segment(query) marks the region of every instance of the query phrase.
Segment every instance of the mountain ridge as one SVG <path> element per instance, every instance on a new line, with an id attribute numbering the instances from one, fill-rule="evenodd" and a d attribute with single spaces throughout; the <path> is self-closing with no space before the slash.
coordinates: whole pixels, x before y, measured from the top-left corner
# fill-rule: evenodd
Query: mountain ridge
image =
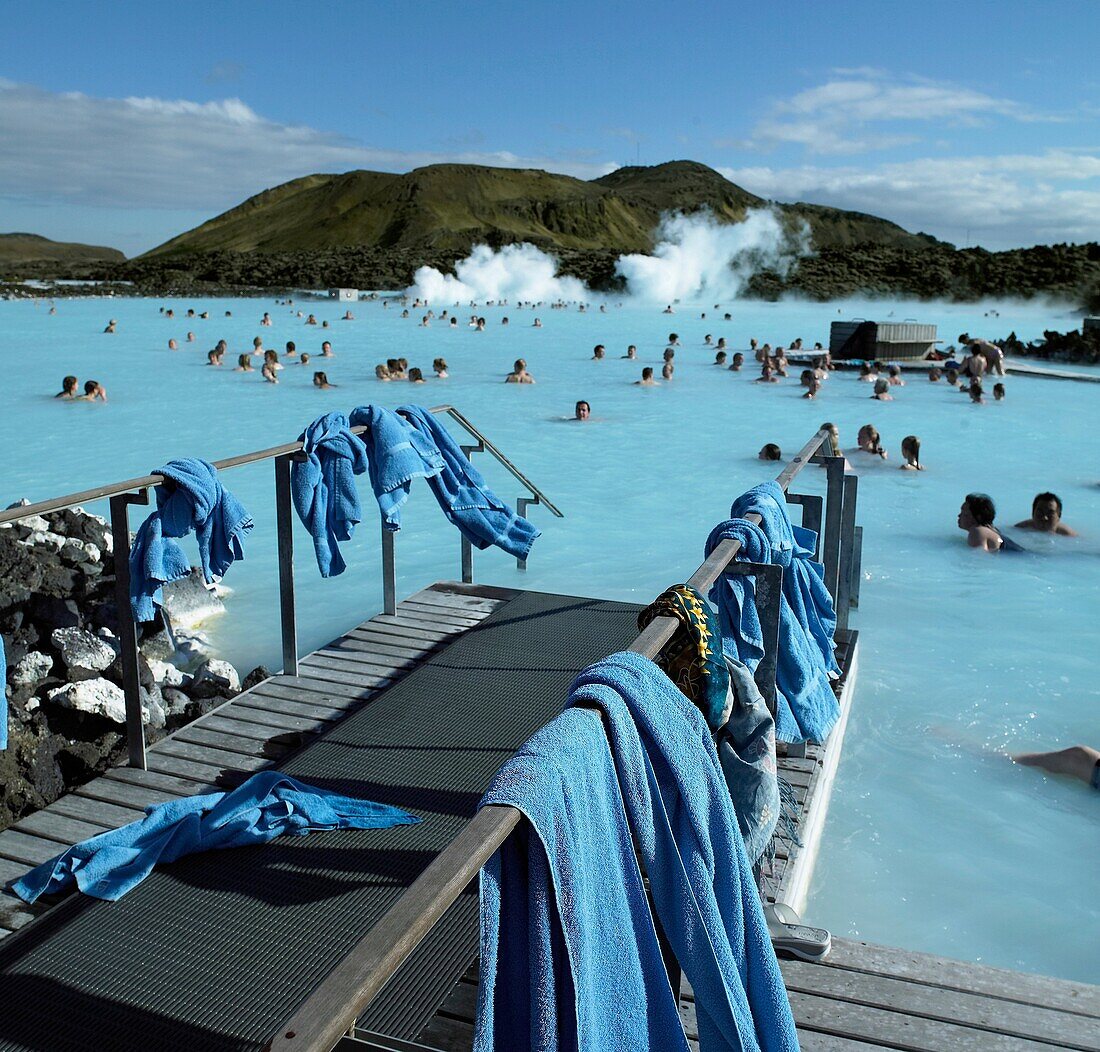
<path id="1" fill-rule="evenodd" d="M 0 233 L 0 265 L 6 266 L 23 264 L 123 262 L 127 257 L 120 251 L 111 247 L 54 241 L 41 235 L 24 232 Z"/>

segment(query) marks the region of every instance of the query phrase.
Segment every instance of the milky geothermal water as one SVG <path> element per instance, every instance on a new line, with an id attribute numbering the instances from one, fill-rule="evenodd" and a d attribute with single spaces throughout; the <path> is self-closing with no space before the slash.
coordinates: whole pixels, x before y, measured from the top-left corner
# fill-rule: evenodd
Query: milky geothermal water
<path id="1" fill-rule="evenodd" d="M 1095 442 L 1100 386 L 1009 377 L 1006 402 L 974 407 L 955 391 L 913 378 L 892 403 L 875 403 L 851 374 L 834 374 L 817 402 L 801 400 L 795 379 L 765 387 L 717 366 L 703 336 L 725 337 L 732 352 L 757 339 L 827 341 L 830 320 L 863 317 L 934 321 L 949 341 L 960 332 L 1028 337 L 1076 324 L 1065 308 L 1013 305 L 732 303 L 715 312 L 712 300 L 667 316 L 651 304 L 588 311 L 538 311 L 480 307 L 488 331 L 401 319 L 399 308 L 360 302 L 350 323 L 334 303 L 306 305 L 332 326 L 315 329 L 272 300 L 60 300 L 54 317 L 42 303 L 0 302 L 0 502 L 42 498 L 140 474 L 175 456 L 225 457 L 295 438 L 315 415 L 368 402 L 454 403 L 566 512 L 562 521 L 535 507 L 530 514 L 543 531 L 524 576 L 502 552 L 474 556 L 480 581 L 644 602 L 689 574 L 702 559 L 704 537 L 740 491 L 776 471 L 754 457 L 763 442 L 776 441 L 789 456 L 826 420 L 836 421 L 849 448 L 860 424 L 875 422 L 892 454 L 886 465 L 856 458 L 865 544 L 861 609 L 853 616 L 862 638 L 862 672 L 807 915 L 835 933 L 1100 983 L 1098 793 L 1009 763 L 1005 752 L 1099 742 L 1096 662 L 1100 601 L 1100 493 Z M 272 467 L 269 462 L 225 474 L 257 521 L 244 560 L 229 572 L 229 613 L 208 626 L 217 647 L 244 670 L 279 661 Z M 380 610 L 378 527 L 368 520 L 345 549 L 350 567 L 341 579 L 320 580 L 307 536 L 299 529 L 296 573 L 302 651 L 314 648 Z M 970 551 L 953 523 L 962 496 L 975 488 L 993 494 L 1005 525 L 1025 516 L 1036 491 L 1057 491 L 1080 540 L 1026 538 L 1033 554 L 988 557 Z M 411 499 L 397 543 L 400 594 L 459 574 L 459 539 L 422 486 Z M 229 363 L 259 335 L 280 350 L 288 339 L 314 355 L 328 336 L 336 357 L 285 367 L 279 385 L 202 364 L 217 338 L 229 341 Z M 420 387 L 375 382 L 373 364 L 397 355 L 429 372 L 433 358 L 446 357 L 452 377 Z M 110 392 L 106 406 L 53 401 L 66 373 L 100 380 Z M 633 386 L 643 364 L 659 366 L 669 331 L 679 333 L 675 381 L 650 390 Z M 896 470 L 900 439 L 919 434 L 926 472 Z M 538 384 L 520 387 L 500 382 L 516 357 L 525 358 Z M 480 466 L 504 496 L 521 496 L 515 482 L 484 456 Z M 579 397 L 592 402 L 592 422 L 567 422 Z M 311 386 L 313 367 L 324 368 L 337 389 L 321 392 Z M 801 490 L 822 491 L 821 472 L 810 468 L 799 480 Z M 211 312 L 208 321 L 181 317 L 188 306 Z M 637 343 L 639 362 L 621 360 L 628 343 Z M 608 346 L 604 362 L 590 360 L 596 342 Z M 101 334 L 108 317 L 119 319 L 117 335 Z M 275 326 L 257 327 L 267 309 Z"/>

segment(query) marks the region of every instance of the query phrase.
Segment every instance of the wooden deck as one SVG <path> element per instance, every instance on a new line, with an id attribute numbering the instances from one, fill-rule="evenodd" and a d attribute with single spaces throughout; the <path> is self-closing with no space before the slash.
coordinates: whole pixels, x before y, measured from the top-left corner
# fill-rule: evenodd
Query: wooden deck
<path id="1" fill-rule="evenodd" d="M 148 748 L 148 771 L 118 766 L 0 833 L 0 887 L 81 840 L 139 819 L 147 806 L 229 787 L 272 764 L 360 706 L 468 628 L 482 621 L 512 592 L 486 586 L 438 583 L 399 603 L 396 615 L 380 614 L 299 661 L 299 676 L 274 676 Z M 0 939 L 46 911 L 50 905 L 29 906 L 7 891 L 0 891 Z"/>

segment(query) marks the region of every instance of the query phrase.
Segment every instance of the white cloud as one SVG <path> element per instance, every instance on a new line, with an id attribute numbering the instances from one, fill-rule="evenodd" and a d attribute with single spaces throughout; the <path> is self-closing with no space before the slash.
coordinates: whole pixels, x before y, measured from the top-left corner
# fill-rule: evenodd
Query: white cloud
<path id="1" fill-rule="evenodd" d="M 723 175 L 754 193 L 780 201 L 804 200 L 884 216 L 911 230 L 922 230 L 961 245 L 967 238 L 993 249 L 1044 242 L 1096 240 L 1100 225 L 1100 150 L 1089 153 L 1068 149 L 1052 149 L 1040 154 L 1026 154 L 919 159 L 875 165 L 825 167 L 809 165 L 786 168 L 762 166 L 720 169 Z"/>
<path id="2" fill-rule="evenodd" d="M 872 68 L 833 70 L 834 79 L 775 103 L 770 113 L 756 124 L 745 147 L 764 150 L 791 144 L 801 145 L 814 154 L 853 154 L 886 149 L 917 141 L 913 134 L 868 129 L 870 125 L 937 122 L 946 126 L 971 127 L 996 116 L 1021 122 L 1062 121 L 1065 117 L 1036 113 L 1016 102 L 967 88 L 911 75 L 889 75 Z"/>
<path id="3" fill-rule="evenodd" d="M 268 120 L 237 98 L 205 103 L 151 98 L 102 99 L 75 92 L 54 93 L 0 79 L 0 195 L 25 201 L 58 201 L 97 206 L 222 210 L 261 190 L 302 175 L 362 168 L 397 171 L 440 162 L 545 168 L 588 179 L 616 169 L 616 164 L 518 155 L 507 151 L 398 151 L 365 147 L 338 134 Z"/>

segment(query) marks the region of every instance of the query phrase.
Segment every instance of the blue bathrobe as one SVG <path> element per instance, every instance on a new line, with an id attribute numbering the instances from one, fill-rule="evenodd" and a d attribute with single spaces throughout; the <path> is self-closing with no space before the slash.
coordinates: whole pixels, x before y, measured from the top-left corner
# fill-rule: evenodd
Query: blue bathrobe
<path id="1" fill-rule="evenodd" d="M 343 573 L 346 565 L 338 543 L 351 539 L 355 527 L 363 517 L 355 477 L 367 470 L 367 454 L 365 445 L 350 431 L 348 418 L 341 412 L 332 412 L 315 419 L 299 438 L 304 445 L 305 460 L 291 462 L 291 494 L 296 511 L 312 537 L 321 577 L 328 578 Z"/>
<path id="2" fill-rule="evenodd" d="M 444 459 L 432 438 L 423 434 L 389 409 L 374 405 L 365 405 L 352 410 L 349 423 L 354 427 L 366 425 L 369 429 L 358 437 L 366 450 L 370 482 L 382 515 L 383 527 L 392 532 L 400 530 L 400 508 L 408 499 L 413 478 L 435 478 L 444 469 Z"/>
<path id="3" fill-rule="evenodd" d="M 166 864 L 192 853 L 266 843 L 282 835 L 304 835 L 313 831 L 358 828 L 379 828 L 418 823 L 420 819 L 389 805 L 344 796 L 303 783 L 277 771 L 258 772 L 232 791 L 184 798 L 147 808 L 145 818 L 83 841 L 25 874 L 11 889 L 29 904 L 43 894 L 62 892 L 74 884 L 88 896 L 115 901 L 145 879 L 158 864 Z"/>
<path id="4" fill-rule="evenodd" d="M 444 425 L 423 406 L 405 405 L 396 410 L 417 430 L 432 441 L 443 457 L 444 468 L 428 481 L 440 506 L 448 518 L 476 548 L 484 549 L 494 545 L 519 558 L 526 558 L 534 541 L 541 534 L 527 519 L 518 515 L 489 488 L 483 478 Z"/>
<path id="5" fill-rule="evenodd" d="M 565 716 L 575 713 L 571 723 L 554 722 L 529 741 L 518 769 L 507 762 L 483 802 L 514 804 L 526 813 L 549 863 L 548 875 L 525 863 L 522 840 L 513 834 L 482 886 L 482 968 L 474 1049 L 681 1049 L 685 1042 L 665 972 L 658 969 L 652 920 L 642 926 L 630 836 L 645 864 L 657 916 L 695 993 L 701 1052 L 790 1052 L 798 1047 L 792 1015 L 722 771 L 704 718 L 652 661 L 632 653 L 620 653 L 589 667 L 575 680 Z M 608 785 L 607 764 L 588 730 L 584 751 L 575 747 L 593 707 L 601 712 L 619 793 Z M 557 920 L 558 937 L 553 924 L 531 923 L 535 912 Z"/>
<path id="6" fill-rule="evenodd" d="M 839 716 L 839 704 L 832 689 L 828 668 L 820 649 L 792 608 L 784 592 L 781 597 L 776 678 L 776 738 L 782 742 L 822 741 Z M 761 627 L 755 601 L 755 581 L 751 576 L 723 574 L 711 589 L 710 598 L 718 606 L 724 652 L 755 670 L 763 654 Z M 714 527 L 704 547 L 707 555 L 724 539 L 738 539 L 743 544 L 736 557 L 739 562 L 770 563 L 775 561 L 767 538 L 761 529 L 744 519 L 731 519 Z"/>
<path id="7" fill-rule="evenodd" d="M 838 676 L 840 671 L 834 652 L 834 636 L 837 620 L 833 601 L 824 582 L 824 566 L 812 559 L 817 543 L 817 533 L 791 523 L 783 489 L 774 480 L 752 488 L 735 500 L 729 513 L 732 519 L 741 518 L 753 511 L 762 517 L 762 527 L 771 547 L 772 561 L 784 567 L 783 592 L 796 617 L 820 649 L 829 672 Z"/>
<path id="8" fill-rule="evenodd" d="M 137 531 L 130 554 L 130 596 L 134 619 L 139 622 L 152 620 L 162 601 L 162 585 L 186 576 L 190 571 L 189 561 L 175 540 L 194 530 L 204 579 L 210 583 L 223 576 L 234 561 L 244 557 L 242 540 L 253 529 L 253 521 L 239 501 L 223 487 L 213 465 L 200 459 L 187 458 L 174 460 L 151 473 L 163 476 L 166 481 L 155 488 L 157 507 Z"/>

